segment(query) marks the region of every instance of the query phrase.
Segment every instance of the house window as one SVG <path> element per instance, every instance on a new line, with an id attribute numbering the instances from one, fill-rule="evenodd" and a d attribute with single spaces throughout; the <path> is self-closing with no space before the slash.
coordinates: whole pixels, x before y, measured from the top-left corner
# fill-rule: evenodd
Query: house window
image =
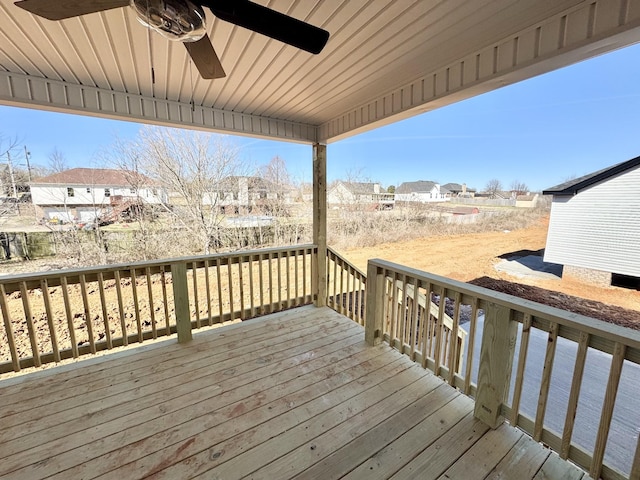
<path id="1" fill-rule="evenodd" d="M 68 187 L 67 190 L 67 196 L 70 197 L 74 197 L 75 193 L 73 188 L 72 187 Z"/>
<path id="2" fill-rule="evenodd" d="M 153 196 L 157 196 L 157 189 L 153 188 L 152 190 L 152 194 Z"/>
<path id="3" fill-rule="evenodd" d="M 89 187 L 86 188 L 86 193 L 91 193 L 91 188 Z"/>
<path id="4" fill-rule="evenodd" d="M 104 192 L 104 196 L 106 197 L 110 197 L 111 193 L 110 189 L 109 188 L 105 188 Z"/>

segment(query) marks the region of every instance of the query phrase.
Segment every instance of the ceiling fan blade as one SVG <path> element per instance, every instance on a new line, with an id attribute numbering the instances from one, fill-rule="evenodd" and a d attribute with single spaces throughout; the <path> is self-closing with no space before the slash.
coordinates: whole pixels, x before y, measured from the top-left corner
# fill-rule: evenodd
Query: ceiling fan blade
<path id="1" fill-rule="evenodd" d="M 196 42 L 183 42 L 187 50 L 203 79 L 209 79 L 222 78 L 226 76 L 220 61 L 214 49 L 209 37 L 206 35 Z"/>
<path id="2" fill-rule="evenodd" d="M 23 0 L 15 2 L 15 5 L 26 10 L 35 15 L 51 20 L 59 20 L 126 6 L 129 6 L 129 0 L 59 0 L 55 1 L 47 0 Z"/>
<path id="3" fill-rule="evenodd" d="M 248 29 L 315 54 L 319 53 L 324 47 L 329 37 L 329 32 L 279 12 L 247 0 L 202 0 L 201 4 L 209 8 L 215 16 L 223 20 Z"/>

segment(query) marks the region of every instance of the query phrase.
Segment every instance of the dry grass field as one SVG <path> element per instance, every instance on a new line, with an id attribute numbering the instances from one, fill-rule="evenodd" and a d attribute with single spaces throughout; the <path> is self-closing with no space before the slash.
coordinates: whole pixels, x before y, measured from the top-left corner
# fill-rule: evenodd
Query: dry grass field
<path id="1" fill-rule="evenodd" d="M 548 290 L 624 308 L 640 312 L 640 291 L 614 287 L 603 288 L 572 281 L 532 278 L 516 278 L 506 273 L 497 271 L 495 266 L 503 255 L 524 250 L 536 251 L 545 248 L 549 219 L 545 217 L 524 228 L 510 231 L 497 231 L 429 237 L 359 248 L 342 252 L 348 260 L 361 269 L 366 270 L 367 259 L 379 258 L 458 280 L 468 282 L 484 277 L 512 282 L 522 285 L 536 286 Z"/>

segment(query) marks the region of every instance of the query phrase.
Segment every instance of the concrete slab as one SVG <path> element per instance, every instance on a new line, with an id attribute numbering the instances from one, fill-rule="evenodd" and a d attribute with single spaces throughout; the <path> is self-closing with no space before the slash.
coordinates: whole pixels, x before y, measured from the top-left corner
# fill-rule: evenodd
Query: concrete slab
<path id="1" fill-rule="evenodd" d="M 529 277 L 545 279 L 560 279 L 562 276 L 563 265 L 544 262 L 542 257 L 535 255 L 527 255 L 529 256 L 519 257 L 508 259 L 502 259 L 499 263 L 495 265 L 496 270 L 501 271 L 513 276 L 520 278 L 525 278 Z"/>

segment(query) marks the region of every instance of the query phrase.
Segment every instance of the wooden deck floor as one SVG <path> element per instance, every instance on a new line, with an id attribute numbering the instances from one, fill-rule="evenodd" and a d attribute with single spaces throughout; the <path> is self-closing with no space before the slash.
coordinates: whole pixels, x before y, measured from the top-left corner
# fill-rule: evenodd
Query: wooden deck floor
<path id="1" fill-rule="evenodd" d="M 174 480 L 191 478 L 228 479 L 431 478 L 470 479 L 492 478 L 535 479 L 580 479 L 584 474 L 506 424 L 493 431 L 472 418 L 473 402 L 387 346 L 365 347 L 362 327 L 328 309 L 305 307 L 196 335 L 190 345 L 179 345 L 173 340 L 0 382 L 0 477 L 15 479 L 165 478 Z"/>

